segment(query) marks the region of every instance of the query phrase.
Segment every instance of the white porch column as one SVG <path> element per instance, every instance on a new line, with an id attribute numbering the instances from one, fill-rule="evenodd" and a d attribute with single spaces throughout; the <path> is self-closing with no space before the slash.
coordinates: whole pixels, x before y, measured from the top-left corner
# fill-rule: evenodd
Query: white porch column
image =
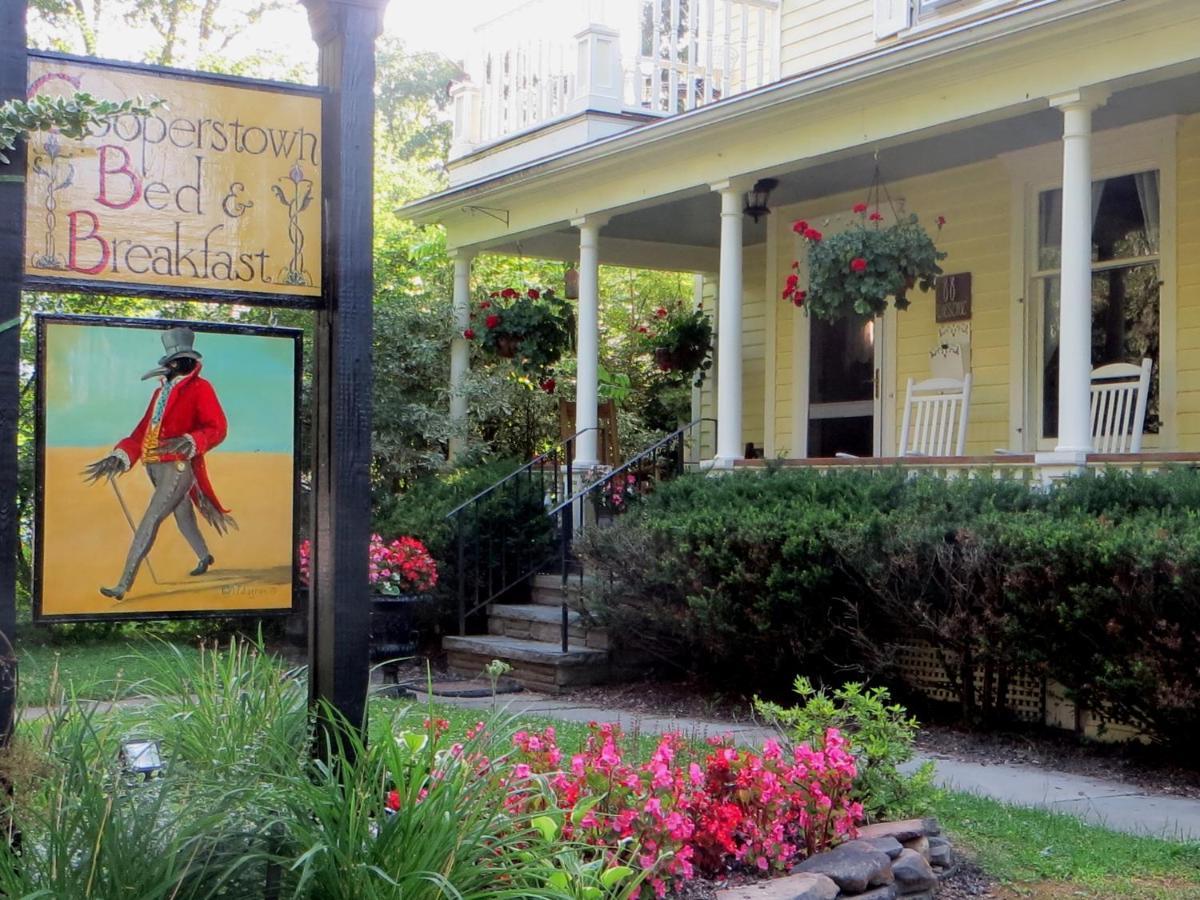
<path id="1" fill-rule="evenodd" d="M 599 232 L 609 219 L 604 216 L 594 215 L 572 220 L 572 225 L 580 230 L 579 294 L 577 310 L 576 432 L 583 432 L 576 440 L 574 463 L 575 468 L 582 471 L 599 465 L 598 442 L 598 368 L 599 342 Z"/>
<path id="2" fill-rule="evenodd" d="M 450 422 L 452 429 L 449 445 L 449 456 L 451 461 L 457 460 L 464 450 L 467 427 L 467 401 L 464 391 L 464 383 L 469 370 L 470 347 L 462 332 L 470 325 L 470 274 L 474 251 L 466 249 L 458 249 L 449 251 L 454 265 L 453 307 L 455 331 L 451 346 L 450 383 Z"/>
<path id="3" fill-rule="evenodd" d="M 1058 436 L 1055 454 L 1060 462 L 1083 463 L 1090 448 L 1091 294 L 1092 172 L 1091 161 L 1092 111 L 1107 101 L 1108 91 L 1101 88 L 1087 88 L 1050 98 L 1051 105 L 1062 110 L 1064 115 L 1063 156 L 1058 412 Z"/>
<path id="4" fill-rule="evenodd" d="M 717 394 L 717 438 L 714 468 L 729 468 L 744 455 L 742 386 L 743 378 L 743 359 L 742 336 L 743 252 L 742 247 L 744 190 L 749 185 L 738 179 L 711 185 L 721 196 L 721 216 L 718 303 Z"/>

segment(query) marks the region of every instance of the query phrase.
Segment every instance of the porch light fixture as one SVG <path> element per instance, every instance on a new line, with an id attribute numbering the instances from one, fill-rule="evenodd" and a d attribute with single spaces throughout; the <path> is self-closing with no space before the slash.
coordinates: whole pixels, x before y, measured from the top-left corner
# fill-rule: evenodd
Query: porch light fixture
<path id="1" fill-rule="evenodd" d="M 773 178 L 764 178 L 758 180 L 746 195 L 746 204 L 743 212 L 752 218 L 756 224 L 761 217 L 771 214 L 768 204 L 770 194 L 778 185 L 778 180 Z"/>
<path id="2" fill-rule="evenodd" d="M 164 768 L 159 740 L 143 738 L 130 738 L 122 741 L 119 757 L 121 763 L 127 772 L 134 775 L 141 775 L 146 779 L 150 779 Z"/>

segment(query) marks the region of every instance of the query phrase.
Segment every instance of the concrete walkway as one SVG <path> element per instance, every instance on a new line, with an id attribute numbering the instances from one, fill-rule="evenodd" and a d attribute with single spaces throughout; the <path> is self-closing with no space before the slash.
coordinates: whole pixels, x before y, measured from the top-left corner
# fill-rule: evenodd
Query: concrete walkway
<path id="1" fill-rule="evenodd" d="M 1151 793 L 1131 784 L 1063 773 L 1032 766 L 996 765 L 934 757 L 938 785 L 1022 806 L 1042 808 L 1076 816 L 1087 822 L 1118 831 L 1188 841 L 1200 841 L 1200 801 Z M 677 731 L 694 738 L 728 734 L 742 745 L 760 745 L 765 739 L 776 735 L 775 730 L 751 723 L 740 724 L 689 718 L 655 717 L 585 705 L 569 700 L 529 692 L 498 697 L 498 706 L 511 714 L 526 714 L 579 723 L 594 721 L 619 723 L 626 732 L 658 733 Z M 458 698 L 435 696 L 436 703 L 491 711 L 492 698 Z"/>

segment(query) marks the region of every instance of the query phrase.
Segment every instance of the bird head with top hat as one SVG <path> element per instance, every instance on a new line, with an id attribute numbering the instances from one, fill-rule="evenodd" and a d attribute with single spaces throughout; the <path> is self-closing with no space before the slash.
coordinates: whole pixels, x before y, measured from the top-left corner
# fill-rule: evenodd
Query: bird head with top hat
<path id="1" fill-rule="evenodd" d="M 184 327 L 172 327 L 164 331 L 161 336 L 165 354 L 160 358 L 156 367 L 142 376 L 142 381 L 157 377 L 169 378 L 192 371 L 202 358 L 201 354 L 194 349 L 195 334 L 191 329 Z"/>

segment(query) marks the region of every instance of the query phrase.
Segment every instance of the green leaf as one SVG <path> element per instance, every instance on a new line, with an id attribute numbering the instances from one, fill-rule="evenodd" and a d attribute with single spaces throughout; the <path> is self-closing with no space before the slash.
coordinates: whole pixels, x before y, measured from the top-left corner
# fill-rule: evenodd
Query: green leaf
<path id="1" fill-rule="evenodd" d="M 633 875 L 632 868 L 622 865 L 611 867 L 602 873 L 599 880 L 604 888 L 610 890 L 621 882 Z"/>
<path id="2" fill-rule="evenodd" d="M 533 819 L 531 823 L 534 828 L 540 833 L 543 839 L 548 843 L 553 841 L 557 835 L 558 831 L 558 825 L 550 816 L 540 816 Z"/>

